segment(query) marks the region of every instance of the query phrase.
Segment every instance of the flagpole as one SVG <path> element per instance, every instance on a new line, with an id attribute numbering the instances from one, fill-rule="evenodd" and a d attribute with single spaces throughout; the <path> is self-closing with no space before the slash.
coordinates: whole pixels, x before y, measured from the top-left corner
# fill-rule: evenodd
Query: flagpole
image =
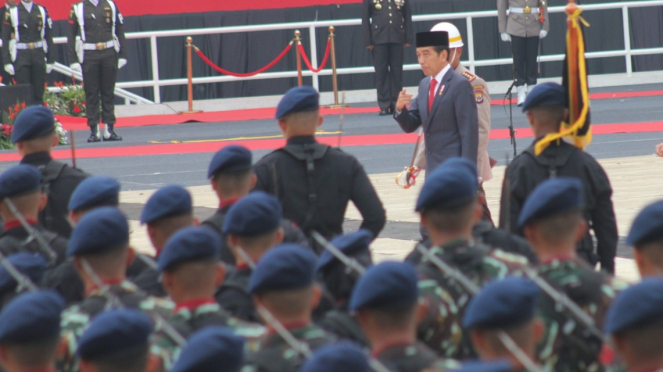
<path id="1" fill-rule="evenodd" d="M 576 21 L 571 16 L 577 11 L 578 7 L 575 0 L 569 0 L 569 1 L 566 7 L 568 31 L 567 44 L 567 54 L 568 58 L 567 67 L 567 79 L 570 92 L 578 92 L 578 80 L 573 78 L 574 77 L 579 76 L 578 65 L 578 30 Z M 570 95 L 569 110 L 569 124 L 574 124 L 579 115 L 579 98 L 577 94 Z"/>

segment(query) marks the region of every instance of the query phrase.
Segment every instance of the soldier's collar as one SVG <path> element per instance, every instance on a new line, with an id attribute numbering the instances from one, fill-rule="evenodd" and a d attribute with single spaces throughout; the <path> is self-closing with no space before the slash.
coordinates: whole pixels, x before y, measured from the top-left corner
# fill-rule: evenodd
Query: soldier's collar
<path id="1" fill-rule="evenodd" d="M 552 263 L 556 261 L 560 262 L 567 261 L 573 261 L 578 257 L 574 254 L 557 254 L 559 255 L 555 255 L 548 257 L 540 262 L 540 265 L 547 265 Z"/>
<path id="2" fill-rule="evenodd" d="M 209 305 L 216 304 L 215 298 L 210 297 L 208 298 L 204 298 L 186 301 L 176 304 L 174 311 L 176 313 L 184 309 L 191 311 L 195 311 L 198 308 L 204 305 Z"/>
<path id="3" fill-rule="evenodd" d="M 16 220 L 14 221 L 6 222 L 4 225 L 4 230 L 7 231 L 14 228 L 21 227 L 22 225 L 20 221 Z M 32 226 L 36 226 L 39 222 L 36 220 L 30 219 L 26 219 L 27 223 Z"/>
<path id="4" fill-rule="evenodd" d="M 295 322 L 290 322 L 282 323 L 282 324 L 284 328 L 292 333 L 309 328 L 312 324 L 312 322 L 310 321 L 293 321 Z M 270 336 L 276 334 L 276 331 L 272 328 L 270 327 L 268 331 L 268 336 Z"/>
<path id="5" fill-rule="evenodd" d="M 391 342 L 385 344 L 381 346 L 381 347 L 371 351 L 371 356 L 375 358 L 376 358 L 380 355 L 387 350 L 394 348 L 401 347 L 406 348 L 404 347 L 414 346 L 414 344 L 411 340 L 407 340 L 403 339 L 404 340 L 395 340 Z"/>
<path id="6" fill-rule="evenodd" d="M 441 249 L 453 249 L 461 247 L 471 247 L 475 245 L 475 243 L 473 240 L 466 238 L 458 238 L 450 241 L 446 243 L 440 247 L 436 247 L 436 248 Z"/>
<path id="7" fill-rule="evenodd" d="M 292 137 L 288 139 L 287 144 L 301 145 L 305 144 L 309 144 L 316 143 L 315 137 L 313 136 L 295 136 L 297 137 Z"/>
<path id="8" fill-rule="evenodd" d="M 107 289 L 110 285 L 111 286 L 127 283 L 126 278 L 122 277 L 123 278 L 115 278 L 109 279 L 102 281 L 103 286 L 100 289 L 99 287 L 95 285 L 90 288 L 86 291 L 85 296 L 86 298 L 96 294 L 103 290 Z M 135 287 L 134 287 L 130 289 L 135 289 Z"/>

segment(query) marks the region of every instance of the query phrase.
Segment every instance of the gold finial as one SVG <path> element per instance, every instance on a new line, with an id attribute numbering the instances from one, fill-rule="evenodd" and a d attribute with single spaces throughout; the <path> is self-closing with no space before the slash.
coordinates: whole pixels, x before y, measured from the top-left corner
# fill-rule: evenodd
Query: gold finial
<path id="1" fill-rule="evenodd" d="M 576 3 L 575 0 L 569 0 L 569 1 L 566 7 L 566 11 L 567 15 L 571 15 L 577 11 L 578 7 Z"/>
<path id="2" fill-rule="evenodd" d="M 192 44 L 192 37 L 190 36 L 189 35 L 186 39 L 187 44 L 190 44 L 188 45 Z"/>
<path id="3" fill-rule="evenodd" d="M 335 28 L 334 26 L 329 26 L 329 30 L 330 32 L 334 32 Z"/>

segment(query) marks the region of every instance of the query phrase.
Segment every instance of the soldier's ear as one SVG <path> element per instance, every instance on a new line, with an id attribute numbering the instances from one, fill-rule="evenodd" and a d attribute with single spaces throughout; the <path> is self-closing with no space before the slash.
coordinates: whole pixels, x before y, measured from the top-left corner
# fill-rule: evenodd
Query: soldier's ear
<path id="1" fill-rule="evenodd" d="M 257 177 L 255 173 L 252 173 L 250 183 L 250 188 L 248 189 L 252 190 L 255 186 L 257 182 Z"/>
<path id="2" fill-rule="evenodd" d="M 45 208 L 48 201 L 48 198 L 46 194 L 42 193 L 40 196 L 39 205 L 39 211 L 41 211 Z"/>
<path id="3" fill-rule="evenodd" d="M 224 264 L 220 262 L 217 266 L 216 276 L 215 285 L 217 288 L 221 286 L 225 280 L 227 271 L 226 268 Z"/>
<path id="4" fill-rule="evenodd" d="M 285 234 L 284 229 L 280 227 L 277 231 L 276 234 L 275 239 L 274 246 L 281 244 L 283 242 Z"/>
<path id="5" fill-rule="evenodd" d="M 420 298 L 417 303 L 417 323 L 421 322 L 425 319 L 429 309 L 429 302 L 424 298 Z"/>
<path id="6" fill-rule="evenodd" d="M 312 288 L 311 307 L 312 309 L 316 309 L 320 303 L 322 295 L 322 289 L 320 285 L 316 283 L 317 284 L 314 284 Z"/>
<path id="7" fill-rule="evenodd" d="M 534 343 L 537 344 L 541 341 L 544 335 L 545 330 L 545 326 L 542 320 L 538 318 L 534 320 L 534 325 L 533 323 L 534 331 L 533 329 L 534 335 Z"/>
<path id="8" fill-rule="evenodd" d="M 324 121 L 324 117 L 321 115 L 320 114 L 318 121 L 318 127 L 322 126 L 322 125 Z"/>
<path id="9" fill-rule="evenodd" d="M 575 237 L 575 242 L 577 242 L 581 241 L 584 237 L 587 231 L 588 225 L 584 218 L 579 222 L 577 229 Z"/>

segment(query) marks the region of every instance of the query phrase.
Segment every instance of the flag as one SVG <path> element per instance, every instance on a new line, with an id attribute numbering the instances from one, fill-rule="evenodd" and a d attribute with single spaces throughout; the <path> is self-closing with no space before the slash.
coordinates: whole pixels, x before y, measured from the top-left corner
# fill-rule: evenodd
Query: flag
<path id="1" fill-rule="evenodd" d="M 566 10 L 568 16 L 567 20 L 568 26 L 566 41 L 566 52 L 563 70 L 563 83 L 566 93 L 567 107 L 569 111 L 568 121 L 562 123 L 559 133 L 548 134 L 535 145 L 535 154 L 538 155 L 551 143 L 567 136 L 575 146 L 583 149 L 590 144 L 592 136 L 590 121 L 590 106 L 583 29 L 583 25 L 587 27 L 590 25 L 581 17 L 582 10 L 571 0 Z"/>

